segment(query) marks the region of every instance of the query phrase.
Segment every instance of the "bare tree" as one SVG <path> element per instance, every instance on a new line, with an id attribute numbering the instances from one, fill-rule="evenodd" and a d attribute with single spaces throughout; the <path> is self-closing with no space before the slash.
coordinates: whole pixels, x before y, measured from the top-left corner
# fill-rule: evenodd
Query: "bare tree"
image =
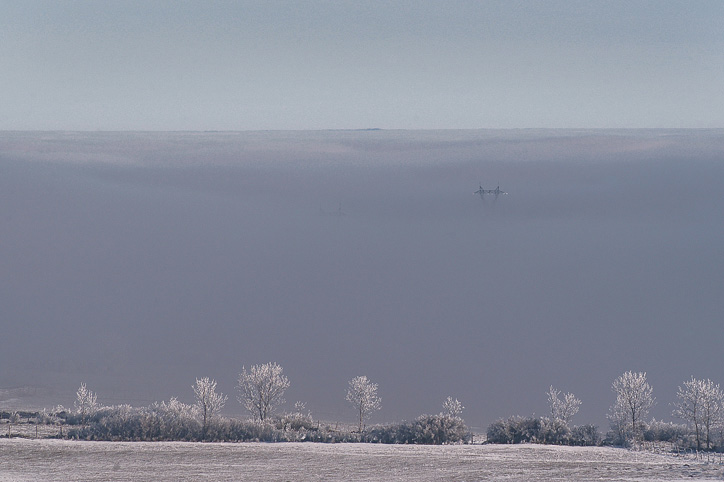
<path id="1" fill-rule="evenodd" d="M 562 421 L 565 425 L 569 425 L 572 418 L 579 410 L 581 404 L 581 400 L 571 393 L 567 393 L 563 395 L 563 399 L 558 397 L 562 393 L 551 385 L 548 392 L 548 401 L 551 412 L 552 419 Z"/>
<path id="2" fill-rule="evenodd" d="M 616 394 L 616 400 L 615 404 L 611 409 L 611 415 L 609 415 L 613 425 L 615 423 L 619 429 L 626 425 L 630 430 L 631 436 L 635 438 L 639 430 L 643 417 L 645 417 L 650 409 L 655 404 L 655 399 L 652 395 L 652 388 L 647 381 L 645 372 L 634 373 L 629 370 L 616 379 L 612 385 L 612 389 Z"/>
<path id="3" fill-rule="evenodd" d="M 380 409 L 381 404 L 381 400 L 377 395 L 377 391 L 378 385 L 372 382 L 365 376 L 358 376 L 349 381 L 349 385 L 346 396 L 346 400 L 350 402 L 356 409 L 359 415 L 359 432 L 361 433 L 363 429 L 363 421 L 374 411 Z"/>
<path id="4" fill-rule="evenodd" d="M 76 411 L 81 418 L 82 423 L 85 423 L 90 416 L 98 409 L 97 398 L 96 394 L 90 390 L 88 390 L 85 383 L 82 382 L 76 393 L 76 400 L 74 404 Z"/>
<path id="5" fill-rule="evenodd" d="M 226 403 L 228 397 L 220 393 L 216 393 L 216 381 L 205 377 L 200 379 L 196 379 L 196 383 L 192 386 L 196 399 L 196 406 L 202 417 L 202 438 L 205 439 L 207 435 L 209 427 L 214 416 L 218 414 Z"/>
<path id="6" fill-rule="evenodd" d="M 721 421 L 724 410 L 722 406 L 724 402 L 724 394 L 718 384 L 714 384 L 711 380 L 698 380 L 693 377 L 684 383 L 684 387 L 678 387 L 677 396 L 678 400 L 675 404 L 673 415 L 691 423 L 694 427 L 697 445 L 697 450 L 701 450 L 701 430 L 705 432 L 705 443 L 707 451 L 711 446 L 711 432 L 715 425 Z"/>
<path id="7" fill-rule="evenodd" d="M 448 396 L 443 403 L 443 415 L 444 415 L 450 418 L 461 418 L 462 413 L 464 409 L 462 403 L 458 400 Z"/>
<path id="8" fill-rule="evenodd" d="M 288 378 L 282 374 L 283 368 L 275 363 L 270 362 L 262 365 L 252 365 L 248 372 L 244 367 L 239 375 L 237 387 L 239 391 L 238 401 L 250 411 L 254 417 L 263 422 L 280 405 L 284 403 L 283 394 L 290 384 Z"/>
<path id="9" fill-rule="evenodd" d="M 724 417 L 724 394 L 718 384 L 714 384 L 710 379 L 705 380 L 705 393 L 704 402 L 702 406 L 703 422 L 706 437 L 705 441 L 707 450 L 711 449 L 711 434 L 721 423 Z"/>
<path id="10" fill-rule="evenodd" d="M 610 424 L 611 430 L 615 433 L 619 443 L 625 443 L 628 437 L 629 433 L 628 413 L 622 406 L 615 404 L 610 407 L 607 417 Z"/>
<path id="11" fill-rule="evenodd" d="M 14 410 L 14 411 L 10 412 L 8 420 L 8 430 L 7 437 L 11 439 L 11 428 L 13 424 L 17 424 L 19 422 L 20 418 L 18 412 Z M 36 438 L 37 436 L 37 422 L 36 424 Z"/>

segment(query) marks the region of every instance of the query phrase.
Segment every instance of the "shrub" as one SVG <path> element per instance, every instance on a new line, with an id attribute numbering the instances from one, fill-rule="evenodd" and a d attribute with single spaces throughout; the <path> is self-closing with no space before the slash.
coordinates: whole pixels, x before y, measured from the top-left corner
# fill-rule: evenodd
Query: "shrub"
<path id="1" fill-rule="evenodd" d="M 156 441 L 299 442 L 305 441 L 331 443 L 340 442 L 355 443 L 362 442 L 400 444 L 444 444 L 469 442 L 473 437 L 461 418 L 444 415 L 423 415 L 410 422 L 377 427 L 361 433 L 335 430 L 328 426 L 322 427 L 313 423 L 310 414 L 303 414 L 301 409 L 277 418 L 273 421 L 247 421 L 217 417 L 213 418 L 204 431 L 196 408 L 173 399 L 168 402 L 155 403 L 148 407 L 136 408 L 126 405 L 100 407 L 84 421 L 78 414 L 63 412 L 69 425 L 66 437 L 75 439 L 113 441 Z"/>
<path id="2" fill-rule="evenodd" d="M 452 417 L 444 415 L 422 415 L 413 421 L 373 428 L 365 434 L 364 441 L 375 443 L 404 444 L 421 444 L 432 445 L 456 443 L 466 443 L 471 440 L 472 435 L 460 417 Z"/>
<path id="3" fill-rule="evenodd" d="M 569 444 L 577 446 L 596 446 L 601 444 L 601 435 L 597 426 L 588 424 L 588 425 L 574 426 L 570 433 Z"/>
<path id="4" fill-rule="evenodd" d="M 596 427 L 591 425 L 570 428 L 561 420 L 557 419 L 516 416 L 499 420 L 489 426 L 487 430 L 487 442 L 501 444 L 533 443 L 567 445 L 597 445 L 600 441 L 600 436 Z"/>
<path id="5" fill-rule="evenodd" d="M 679 424 L 668 422 L 664 422 L 653 419 L 645 428 L 643 432 L 644 441 L 657 441 L 673 443 L 683 447 L 696 447 L 695 441 L 692 437 L 691 429 L 683 424 Z"/>
<path id="6" fill-rule="evenodd" d="M 280 417 L 276 417 L 274 421 L 277 429 L 284 430 L 298 431 L 305 430 L 316 430 L 312 417 L 310 412 L 304 413 L 306 407 L 304 403 L 300 402 L 295 402 L 295 411 L 291 413 L 286 413 Z"/>
<path id="7" fill-rule="evenodd" d="M 540 420 L 532 417 L 526 417 L 514 416 L 504 420 L 502 419 L 490 425 L 487 430 L 487 440 L 490 443 L 503 444 L 513 444 L 531 442 L 537 435 L 540 429 Z"/>

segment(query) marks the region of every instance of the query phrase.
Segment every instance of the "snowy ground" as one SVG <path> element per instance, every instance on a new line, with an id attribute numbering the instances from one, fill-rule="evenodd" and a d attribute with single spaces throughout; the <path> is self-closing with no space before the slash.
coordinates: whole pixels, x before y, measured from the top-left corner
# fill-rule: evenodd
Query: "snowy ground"
<path id="1" fill-rule="evenodd" d="M 218 444 L 182 443 L 124 443 L 15 439 L 0 439 L 0 481 L 62 481 L 73 480 L 96 481 L 179 481 L 184 480 L 343 481 L 426 481 L 547 480 L 575 481 L 588 480 L 644 481 L 710 479 L 723 479 L 724 470 L 719 463 L 707 463 L 688 458 L 610 448 L 585 448 L 527 445 L 399 446 L 363 444 L 261 443 Z"/>

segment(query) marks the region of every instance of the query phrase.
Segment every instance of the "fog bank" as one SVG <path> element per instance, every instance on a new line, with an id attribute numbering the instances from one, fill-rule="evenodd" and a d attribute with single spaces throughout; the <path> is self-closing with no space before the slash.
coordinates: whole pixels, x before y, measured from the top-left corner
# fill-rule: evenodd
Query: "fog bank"
<path id="1" fill-rule="evenodd" d="M 478 131 L 360 131 L 169 133 L 126 133 L 0 132 L 0 289 L 4 346 L 0 353 L 0 388 L 20 395 L 23 404 L 72 403 L 75 388 L 85 381 L 103 403 L 146 404 L 176 396 L 190 402 L 194 377 L 212 376 L 229 395 L 228 414 L 243 414 L 233 391 L 241 367 L 274 360 L 283 366 L 292 384 L 286 395 L 289 405 L 304 400 L 316 419 L 354 420 L 354 412 L 343 399 L 348 379 L 362 374 L 379 383 L 383 409 L 371 421 L 396 421 L 439 411 L 448 394 L 463 401 L 467 423 L 482 428 L 499 417 L 547 413 L 545 392 L 550 384 L 581 397 L 583 404 L 574 422 L 605 424 L 605 413 L 615 399 L 609 385 L 623 370 L 646 371 L 659 403 L 651 415 L 669 420 L 676 387 L 692 375 L 720 382 L 724 272 L 723 130 L 486 130 Z M 507 191 L 508 195 L 473 195 L 479 186 Z"/>

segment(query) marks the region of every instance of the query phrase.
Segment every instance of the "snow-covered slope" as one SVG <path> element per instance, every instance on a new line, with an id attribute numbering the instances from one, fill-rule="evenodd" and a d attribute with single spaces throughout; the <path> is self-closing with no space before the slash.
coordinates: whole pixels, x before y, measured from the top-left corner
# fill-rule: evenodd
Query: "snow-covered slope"
<path id="1" fill-rule="evenodd" d="M 79 442 L 51 440 L 1 439 L 0 444 L 0 481 L 139 481 L 245 480 L 266 481 L 438 481 L 539 480 L 577 481 L 588 480 L 643 481 L 721 479 L 724 471 L 718 461 L 707 463 L 688 458 L 611 448 L 588 448 L 530 445 L 395 446 L 364 444 L 245 443 L 241 444 Z"/>

